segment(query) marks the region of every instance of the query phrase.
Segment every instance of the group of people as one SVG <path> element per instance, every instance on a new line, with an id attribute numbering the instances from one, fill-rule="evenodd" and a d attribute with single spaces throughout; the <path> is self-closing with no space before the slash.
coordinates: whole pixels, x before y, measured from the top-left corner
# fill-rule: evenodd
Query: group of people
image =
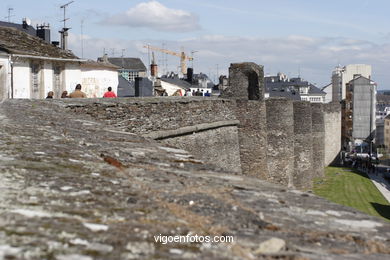
<path id="1" fill-rule="evenodd" d="M 185 93 L 185 96 L 211 96 L 211 93 L 207 90 L 204 94 L 204 91 L 202 90 L 197 89 L 196 91 L 194 90 L 192 90 L 192 93 L 190 89 L 187 89 Z"/>
<path id="2" fill-rule="evenodd" d="M 62 95 L 61 93 L 61 98 L 87 98 L 87 94 L 82 91 L 81 90 L 82 87 L 81 84 L 77 84 L 74 91 L 68 95 L 68 93 L 67 91 L 63 91 Z M 117 97 L 115 93 L 113 92 L 111 87 L 108 87 L 108 91 L 104 93 L 103 98 L 115 98 Z M 54 97 L 54 93 L 53 91 L 49 91 L 47 95 L 46 99 L 53 99 Z"/>

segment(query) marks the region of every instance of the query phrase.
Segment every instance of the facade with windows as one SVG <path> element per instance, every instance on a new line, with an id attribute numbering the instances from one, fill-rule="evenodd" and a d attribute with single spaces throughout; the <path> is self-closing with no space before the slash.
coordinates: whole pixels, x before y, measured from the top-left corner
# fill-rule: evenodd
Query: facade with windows
<path id="1" fill-rule="evenodd" d="M 361 76 L 357 76 L 347 84 L 346 99 L 342 101 L 342 142 L 346 150 L 350 150 L 354 147 L 363 143 L 369 144 L 373 142 L 375 138 L 376 122 L 376 83 L 367 78 Z"/>
<path id="2" fill-rule="evenodd" d="M 143 62 L 138 58 L 132 58 L 120 57 L 118 58 L 108 57 L 103 57 L 98 60 L 102 60 L 106 59 L 112 64 L 118 67 L 118 74 L 125 79 L 130 82 L 134 82 L 137 77 L 141 77 L 142 78 L 147 77 L 147 70 Z"/>
<path id="3" fill-rule="evenodd" d="M 332 73 L 332 101 L 337 102 L 346 99 L 347 92 L 348 92 L 347 88 L 347 84 L 352 80 L 358 75 L 365 77 L 370 79 L 372 71 L 371 65 L 359 64 L 349 64 L 351 65 L 344 66 L 338 65 Z"/>
<path id="4" fill-rule="evenodd" d="M 390 115 L 389 115 L 385 117 L 384 122 L 384 145 L 388 152 L 390 149 Z"/>

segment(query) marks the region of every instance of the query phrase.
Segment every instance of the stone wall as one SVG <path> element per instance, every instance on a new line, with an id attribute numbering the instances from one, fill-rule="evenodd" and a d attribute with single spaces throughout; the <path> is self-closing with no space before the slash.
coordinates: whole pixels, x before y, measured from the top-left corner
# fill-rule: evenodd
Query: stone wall
<path id="1" fill-rule="evenodd" d="M 235 105 L 235 101 L 209 98 L 125 98 L 127 99 L 93 100 L 78 100 L 76 104 L 71 100 L 64 101 L 67 107 L 74 112 L 87 114 L 96 119 L 101 120 L 109 125 L 118 129 L 152 138 L 185 150 L 193 154 L 196 158 L 200 159 L 225 171 L 241 173 L 241 168 L 237 127 L 238 123 L 232 109 Z"/>
<path id="2" fill-rule="evenodd" d="M 341 150 L 341 105 L 338 103 L 329 103 L 324 105 L 324 114 L 325 136 L 325 160 L 324 162 L 325 166 L 329 166 L 329 165 L 338 163 L 338 157 Z"/>
<path id="3" fill-rule="evenodd" d="M 233 63 L 229 70 L 230 85 L 221 94 L 229 99 L 193 97 L 117 99 L 109 100 L 67 100 L 62 102 L 72 111 L 87 114 L 96 119 L 101 120 L 111 127 L 157 140 L 188 151 L 197 158 L 226 171 L 237 172 L 287 186 L 302 189 L 310 189 L 313 177 L 322 177 L 324 173 L 324 166 L 336 157 L 340 147 L 340 109 L 335 105 L 311 104 L 304 102 L 296 102 L 282 98 L 272 98 L 264 101 L 263 67 L 252 63 Z"/>
<path id="4" fill-rule="evenodd" d="M 312 127 L 313 141 L 312 145 L 313 149 L 313 173 L 314 177 L 324 177 L 324 170 L 325 164 L 324 166 L 325 154 L 324 150 L 325 148 L 325 130 L 324 121 L 323 104 L 313 103 L 311 104 L 312 118 Z"/>
<path id="5" fill-rule="evenodd" d="M 221 97 L 226 98 L 242 99 L 251 100 L 264 100 L 264 73 L 263 66 L 261 66 L 252 62 L 245 62 L 243 63 L 234 63 L 230 65 L 229 70 L 229 87 L 222 91 Z"/>
<path id="6" fill-rule="evenodd" d="M 65 100 L 69 109 L 78 113 L 84 113 L 89 115 L 96 119 L 103 120 L 108 124 L 120 129 L 130 132 L 140 134 L 145 134 L 157 131 L 166 130 L 173 130 L 189 126 L 212 122 L 235 120 L 236 119 L 231 107 L 234 106 L 234 101 L 215 98 L 205 98 L 193 97 L 189 98 L 179 97 L 165 97 L 163 98 L 152 97 L 148 98 L 133 98 L 77 100 L 77 103 L 71 100 Z"/>
<path id="7" fill-rule="evenodd" d="M 292 178 L 294 169 L 294 126 L 293 105 L 293 101 L 283 98 L 271 98 L 266 100 L 266 115 L 267 137 L 267 160 L 269 179 L 271 182 L 287 186 L 292 186 L 293 182 Z"/>
<path id="8" fill-rule="evenodd" d="M 190 154 L 149 139 L 108 126 L 104 120 L 96 120 L 83 113 L 73 114 L 56 99 L 50 100 L 10 100 L 0 104 L 0 259 L 23 259 L 27 260 L 44 259 L 103 259 L 107 260 L 128 259 L 268 259 L 390 259 L 390 224 L 380 218 L 367 215 L 357 210 L 333 203 L 309 193 L 292 190 L 251 177 L 226 174 L 205 163 L 190 158 Z M 233 236 L 235 242 L 217 243 L 164 243 L 155 242 L 155 236 L 165 235 L 218 236 Z"/>
<path id="9" fill-rule="evenodd" d="M 307 189 L 311 188 L 313 173 L 313 155 L 312 138 L 313 140 L 312 131 L 312 123 L 311 106 L 309 102 L 305 101 L 294 101 L 293 105 L 294 121 L 294 161 L 293 184 L 295 188 L 302 189 Z"/>
<path id="10" fill-rule="evenodd" d="M 195 132 L 191 134 L 178 136 L 161 140 L 163 143 L 172 145 L 172 146 L 181 148 L 191 153 L 195 158 L 199 158 L 222 170 L 232 172 L 241 173 L 240 152 L 238 138 L 237 126 L 228 126 L 224 127 L 221 127 L 210 130 Z"/>
<path id="11" fill-rule="evenodd" d="M 267 137 L 266 114 L 266 109 L 265 102 L 251 101 L 240 99 L 242 100 L 236 100 L 235 114 L 240 123 L 238 127 L 238 132 L 240 148 L 240 156 L 243 175 L 245 175 L 257 177 L 265 180 L 269 179 L 267 165 Z"/>

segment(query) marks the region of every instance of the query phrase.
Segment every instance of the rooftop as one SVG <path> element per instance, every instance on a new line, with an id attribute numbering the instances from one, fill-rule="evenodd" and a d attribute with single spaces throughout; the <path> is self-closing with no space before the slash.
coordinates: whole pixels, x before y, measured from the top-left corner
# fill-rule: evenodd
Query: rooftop
<path id="1" fill-rule="evenodd" d="M 145 71 L 147 70 L 144 64 L 140 58 L 130 58 L 120 57 L 118 58 L 108 58 L 108 61 L 113 64 L 119 67 L 120 68 L 129 70 L 140 71 Z"/>
<path id="2" fill-rule="evenodd" d="M 0 26 L 0 51 L 4 51 L 11 54 L 39 56 L 54 58 L 75 59 L 79 59 L 70 51 L 66 51 L 46 42 L 39 38 L 28 34 L 15 28 Z"/>
<path id="3" fill-rule="evenodd" d="M 174 77 L 173 78 L 169 77 L 161 77 L 160 80 L 168 83 L 174 85 L 178 86 L 184 89 L 188 89 L 194 86 L 190 84 L 190 83 L 184 80 Z"/>
<path id="4" fill-rule="evenodd" d="M 88 60 L 87 61 L 83 61 L 81 64 L 82 67 L 97 68 L 106 68 L 115 70 L 119 69 L 119 67 L 109 62 L 100 61 Z"/>
<path id="5" fill-rule="evenodd" d="M 31 35 L 32 36 L 36 36 L 36 30 L 33 26 L 27 25 L 24 28 L 23 24 L 19 24 L 13 23 L 8 22 L 0 21 L 0 26 L 15 28 L 19 30 L 27 33 Z"/>

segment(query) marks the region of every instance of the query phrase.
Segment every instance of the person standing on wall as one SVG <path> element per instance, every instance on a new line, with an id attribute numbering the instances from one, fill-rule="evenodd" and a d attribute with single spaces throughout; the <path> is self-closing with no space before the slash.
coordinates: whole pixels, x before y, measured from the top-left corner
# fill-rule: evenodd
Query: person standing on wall
<path id="1" fill-rule="evenodd" d="M 47 95 L 46 99 L 53 99 L 54 93 L 53 91 L 49 91 Z"/>
<path id="2" fill-rule="evenodd" d="M 117 97 L 115 93 L 113 92 L 111 87 L 108 87 L 108 91 L 104 93 L 103 98 L 115 98 Z"/>
<path id="3" fill-rule="evenodd" d="M 81 84 L 77 84 L 74 92 L 72 92 L 69 96 L 69 98 L 87 98 L 87 95 L 83 92 L 81 90 Z"/>

